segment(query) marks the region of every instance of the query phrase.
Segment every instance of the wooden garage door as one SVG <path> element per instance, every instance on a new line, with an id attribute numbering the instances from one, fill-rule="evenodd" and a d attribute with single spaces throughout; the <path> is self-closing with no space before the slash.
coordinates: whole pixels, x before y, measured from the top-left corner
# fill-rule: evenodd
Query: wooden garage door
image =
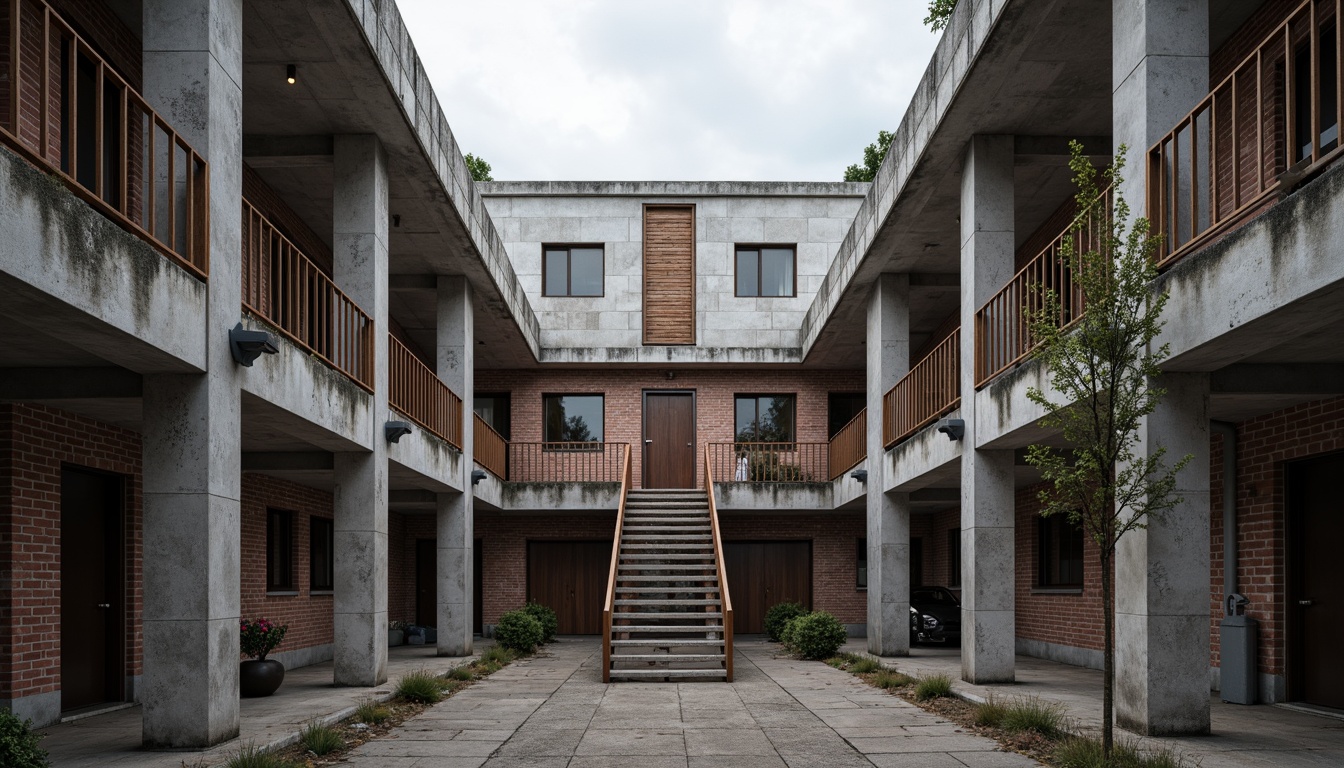
<path id="1" fill-rule="evenodd" d="M 695 299 L 694 206 L 646 206 L 644 210 L 644 225 L 643 340 L 646 345 L 679 345 L 695 343 Z"/>
<path id="2" fill-rule="evenodd" d="M 528 541 L 528 599 L 552 608 L 557 613 L 559 634 L 601 634 L 602 608 L 612 552 L 612 540 L 600 541 Z"/>
<path id="3" fill-rule="evenodd" d="M 773 605 L 783 602 L 797 602 L 812 608 L 812 570 L 811 541 L 731 541 L 724 543 L 725 565 L 734 612 L 734 631 L 738 633 L 763 633 L 765 613 Z"/>

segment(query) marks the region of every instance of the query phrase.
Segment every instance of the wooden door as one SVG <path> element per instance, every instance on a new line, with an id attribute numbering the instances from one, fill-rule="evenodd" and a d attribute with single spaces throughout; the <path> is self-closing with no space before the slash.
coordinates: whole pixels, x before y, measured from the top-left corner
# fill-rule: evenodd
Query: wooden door
<path id="1" fill-rule="evenodd" d="M 416 544 L 416 605 L 415 624 L 427 627 L 437 627 L 437 539 L 417 539 Z"/>
<path id="2" fill-rule="evenodd" d="M 1299 463 L 1290 469 L 1290 585 L 1287 608 L 1296 641 L 1292 644 L 1297 660 L 1290 665 L 1294 671 L 1296 693 L 1292 697 L 1312 704 L 1344 710 L 1344 658 L 1339 651 L 1339 642 L 1344 635 L 1344 569 L 1339 566 L 1338 543 L 1344 540 L 1344 500 L 1339 491 L 1339 478 L 1344 477 L 1344 453 Z"/>
<path id="3" fill-rule="evenodd" d="M 124 609 L 121 573 L 122 483 L 119 477 L 70 468 L 62 469 L 60 558 L 61 564 L 60 612 L 61 710 L 66 711 L 122 699 L 122 616 Z"/>
<path id="4" fill-rule="evenodd" d="M 643 488 L 694 488 L 696 483 L 695 419 L 693 394 L 688 392 L 649 392 L 644 395 L 644 435 Z"/>
<path id="5" fill-rule="evenodd" d="M 665 206 L 645 206 L 644 213 L 643 278 L 643 342 L 647 345 L 695 345 L 695 207 L 691 205 Z"/>
<path id="6" fill-rule="evenodd" d="M 528 541 L 527 598 L 553 609 L 557 614 L 559 634 L 601 634 L 602 610 L 612 551 L 612 540 L 598 541 Z"/>
<path id="7" fill-rule="evenodd" d="M 776 603 L 796 602 L 812 608 L 812 569 L 811 540 L 801 541 L 736 541 L 724 542 L 725 569 L 734 611 L 734 632 L 743 634 L 764 633 L 765 612 Z"/>

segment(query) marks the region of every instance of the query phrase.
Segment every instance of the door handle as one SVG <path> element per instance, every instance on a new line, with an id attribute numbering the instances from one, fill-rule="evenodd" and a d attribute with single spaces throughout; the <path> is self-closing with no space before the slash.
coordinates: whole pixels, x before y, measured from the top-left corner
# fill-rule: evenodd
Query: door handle
<path id="1" fill-rule="evenodd" d="M 1301 606 L 1310 606 L 1313 604 L 1312 600 L 1299 600 L 1298 603 Z"/>
<path id="2" fill-rule="evenodd" d="M 112 604 L 108 603 L 98 603 L 95 607 L 102 609 L 110 609 Z"/>
<path id="3" fill-rule="evenodd" d="M 688 447 L 693 447 L 693 443 L 689 442 L 687 444 Z"/>
<path id="4" fill-rule="evenodd" d="M 644 442 L 646 444 L 652 444 L 654 440 L 650 439 L 645 439 Z"/>

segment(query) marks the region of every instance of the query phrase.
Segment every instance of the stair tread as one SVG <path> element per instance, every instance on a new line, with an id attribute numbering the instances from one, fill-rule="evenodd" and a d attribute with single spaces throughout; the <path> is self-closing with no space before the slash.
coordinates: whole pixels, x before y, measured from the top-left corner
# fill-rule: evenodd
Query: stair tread
<path id="1" fill-rule="evenodd" d="M 718 605 L 722 601 L 718 599 L 696 599 L 676 600 L 670 599 L 654 600 L 650 599 L 646 600 L 634 599 L 617 599 L 613 602 L 617 605 Z"/>
<path id="2" fill-rule="evenodd" d="M 703 586 L 698 587 L 694 586 L 686 586 L 682 587 L 676 586 L 661 587 L 648 585 L 626 586 L 621 586 L 617 585 L 616 591 L 626 593 L 648 593 L 659 594 L 663 593 L 718 592 L 719 588 L 716 586 L 711 587 Z"/>
<path id="3" fill-rule="evenodd" d="M 711 646 L 722 646 L 725 642 L 721 639 L 699 639 L 666 638 L 662 639 L 650 639 L 622 640 L 614 639 L 610 641 L 613 647 L 667 647 L 671 648 L 680 647 L 700 646 L 704 645 Z"/>
<path id="4" fill-rule="evenodd" d="M 726 658 L 725 654 L 669 654 L 613 654 L 611 658 L 612 662 L 622 661 L 641 662 L 688 662 L 721 661 Z"/>
<path id="5" fill-rule="evenodd" d="M 718 619 L 723 619 L 723 614 L 717 611 L 711 612 L 705 612 L 614 612 L 612 616 L 613 620 L 623 619 L 647 621 L 668 619 L 683 620 Z"/>
<path id="6" fill-rule="evenodd" d="M 723 631 L 723 625 L 704 625 L 700 626 L 678 625 L 613 625 L 613 633 L 650 632 L 659 632 L 696 634 L 717 633 Z"/>
<path id="7" fill-rule="evenodd" d="M 641 678 L 646 677 L 655 678 L 678 677 L 705 677 L 726 678 L 726 670 L 720 669 L 654 669 L 644 670 L 612 669 L 610 673 L 611 677 Z"/>

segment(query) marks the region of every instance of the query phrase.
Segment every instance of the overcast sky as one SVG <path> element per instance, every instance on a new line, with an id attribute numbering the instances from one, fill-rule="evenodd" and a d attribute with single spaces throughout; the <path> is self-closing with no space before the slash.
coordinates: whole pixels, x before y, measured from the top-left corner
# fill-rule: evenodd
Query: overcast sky
<path id="1" fill-rule="evenodd" d="M 938 39 L 923 24 L 927 0 L 604 0 L 397 0 L 459 145 L 491 162 L 496 180 L 841 180 L 845 166 L 861 161 L 863 146 L 874 141 L 879 129 L 895 130 Z"/>

